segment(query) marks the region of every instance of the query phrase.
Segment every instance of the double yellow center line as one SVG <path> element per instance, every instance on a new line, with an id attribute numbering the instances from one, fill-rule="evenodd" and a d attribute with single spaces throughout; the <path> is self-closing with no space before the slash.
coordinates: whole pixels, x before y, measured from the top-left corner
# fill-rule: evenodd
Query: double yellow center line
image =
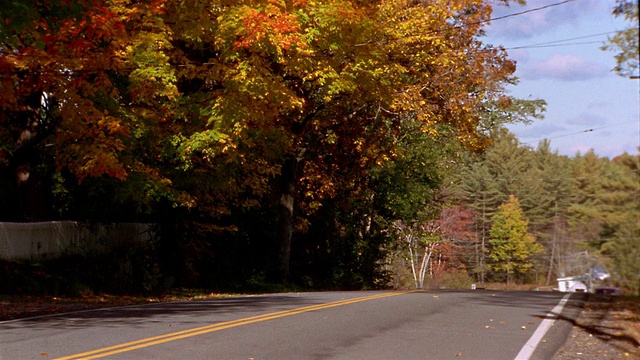
<path id="1" fill-rule="evenodd" d="M 56 360 L 87 359 L 95 359 L 135 350 L 177 340 L 231 328 L 274 319 L 318 310 L 341 306 L 409 293 L 408 292 L 392 292 L 331 302 L 265 314 L 244 318 L 223 322 L 208 325 L 152 337 L 147 338 L 81 353 L 55 359 Z"/>

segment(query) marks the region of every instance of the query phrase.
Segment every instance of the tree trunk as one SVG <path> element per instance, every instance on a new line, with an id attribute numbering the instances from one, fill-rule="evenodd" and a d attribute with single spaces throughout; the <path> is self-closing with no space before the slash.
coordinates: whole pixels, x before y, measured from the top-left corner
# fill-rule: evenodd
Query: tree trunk
<path id="1" fill-rule="evenodd" d="M 551 282 L 551 278 L 553 271 L 553 267 L 555 259 L 556 245 L 557 241 L 556 240 L 555 230 L 552 238 L 551 251 L 549 262 L 549 266 L 547 275 L 546 284 L 548 286 L 549 286 Z"/>
<path id="2" fill-rule="evenodd" d="M 424 288 L 424 284 L 426 272 L 427 268 L 428 268 L 432 252 L 432 251 L 429 247 L 425 247 L 425 252 L 422 261 L 420 272 L 419 285 L 418 289 L 422 289 Z"/>
<path id="3" fill-rule="evenodd" d="M 27 110 L 21 111 L 12 115 L 19 119 L 15 122 L 25 124 L 16 142 L 14 148 L 10 151 L 9 166 L 17 186 L 18 193 L 17 197 L 18 203 L 15 212 L 20 215 L 15 216 L 20 221 L 42 221 L 53 220 L 55 216 L 53 209 L 53 196 L 51 192 L 51 185 L 48 180 L 50 174 L 44 173 L 41 166 L 43 162 L 42 150 L 44 141 L 50 136 L 54 134 L 56 124 L 60 120 L 50 115 L 51 105 L 43 106 L 43 92 L 35 89 L 26 100 L 24 106 Z"/>
<path id="4" fill-rule="evenodd" d="M 278 263 L 278 275 L 281 282 L 285 283 L 289 282 L 290 272 L 291 251 L 293 227 L 296 184 L 298 180 L 298 167 L 304 156 L 306 150 L 303 146 L 297 155 L 293 154 L 286 155 L 281 172 L 281 182 L 280 197 L 278 205 L 278 224 L 279 228 L 278 239 L 279 246 Z M 306 114 L 299 122 L 292 123 L 291 132 L 296 137 L 300 136 L 307 125 L 320 111 L 324 109 L 324 104 L 319 104 L 315 109 Z"/>
<path id="5" fill-rule="evenodd" d="M 557 240 L 557 229 L 559 224 L 558 219 L 558 204 L 556 200 L 555 205 L 555 211 L 554 216 L 553 231 L 551 247 L 551 252 L 549 261 L 549 265 L 546 282 L 546 286 L 550 285 L 554 262 L 555 260 L 555 256 Z"/>
<path id="6" fill-rule="evenodd" d="M 416 265 L 417 257 L 415 261 L 414 259 L 414 255 L 415 256 L 413 250 L 412 238 L 410 238 L 409 244 L 409 248 L 411 264 L 411 268 L 414 280 L 415 288 L 417 289 L 419 288 L 419 284 L 417 275 L 416 270 Z"/>
<path id="7" fill-rule="evenodd" d="M 299 161 L 294 155 L 289 155 L 285 160 L 282 170 L 282 176 L 280 197 L 278 207 L 279 237 L 278 272 L 279 280 L 284 283 L 289 282 L 290 272 L 291 245 L 293 230 L 294 205 L 295 193 L 295 186 L 297 179 L 296 169 Z"/>

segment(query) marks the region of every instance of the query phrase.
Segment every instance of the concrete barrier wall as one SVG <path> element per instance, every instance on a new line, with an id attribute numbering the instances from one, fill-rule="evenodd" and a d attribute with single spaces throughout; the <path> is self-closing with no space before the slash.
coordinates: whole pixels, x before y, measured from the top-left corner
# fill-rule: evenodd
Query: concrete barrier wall
<path id="1" fill-rule="evenodd" d="M 64 255 L 89 253 L 105 251 L 115 246 L 138 242 L 152 241 L 154 236 L 152 224 L 128 223 L 106 224 L 89 224 L 70 221 L 55 221 L 57 222 L 17 223 L 0 222 L 0 259 L 11 260 L 35 260 L 55 258 Z"/>

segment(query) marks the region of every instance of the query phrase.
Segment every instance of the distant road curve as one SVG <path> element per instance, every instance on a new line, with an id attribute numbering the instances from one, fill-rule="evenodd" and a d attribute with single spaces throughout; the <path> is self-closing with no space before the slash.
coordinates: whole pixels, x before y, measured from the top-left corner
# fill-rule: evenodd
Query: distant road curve
<path id="1" fill-rule="evenodd" d="M 577 293 L 570 297 L 554 292 L 515 292 L 480 290 L 462 291 L 417 291 L 329 292 L 274 294 L 195 301 L 151 304 L 93 310 L 28 319 L 0 322 L 0 359 L 226 359 L 527 359 L 550 359 L 565 341 L 585 299 Z"/>

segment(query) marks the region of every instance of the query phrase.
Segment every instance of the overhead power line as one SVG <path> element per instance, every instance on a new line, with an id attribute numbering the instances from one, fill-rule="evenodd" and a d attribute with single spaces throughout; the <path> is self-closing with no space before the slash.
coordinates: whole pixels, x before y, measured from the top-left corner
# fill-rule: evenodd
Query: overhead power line
<path id="1" fill-rule="evenodd" d="M 554 139 L 571 136 L 581 134 L 595 131 L 607 128 L 615 127 L 624 125 L 633 124 L 637 124 L 637 121 L 626 122 L 622 123 L 612 124 L 595 128 L 591 128 L 571 133 L 558 135 L 557 136 L 541 138 L 542 139 L 533 140 L 525 142 L 520 142 L 520 144 L 528 144 L 537 142 L 545 140 L 549 140 Z"/>
<path id="2" fill-rule="evenodd" d="M 578 45 L 598 43 L 602 43 L 602 41 L 573 42 L 569 42 L 571 41 L 584 39 L 602 36 L 617 33 L 617 31 L 607 32 L 570 38 L 552 41 L 532 44 L 528 45 L 508 47 L 504 50 L 512 50 L 534 48 L 557 47 L 561 46 Z"/>
<path id="3" fill-rule="evenodd" d="M 562 5 L 575 1 L 576 0 L 568 0 L 560 2 L 551 4 L 536 8 L 529 9 L 524 11 L 510 14 L 490 19 L 487 22 L 506 19 L 512 17 L 524 15 L 530 13 L 535 12 Z"/>
<path id="4" fill-rule="evenodd" d="M 543 6 L 526 10 L 519 12 L 497 17 L 479 21 L 466 23 L 462 25 L 458 25 L 453 27 L 453 29 L 459 29 L 471 25 L 478 25 L 490 23 L 490 22 L 502 20 L 510 18 L 524 15 L 535 12 L 544 10 L 553 7 L 559 6 L 576 1 L 577 0 L 566 0 L 561 2 L 550 4 Z M 437 29 L 427 32 L 427 34 L 433 34 L 450 30 L 452 28 L 444 28 L 442 29 Z"/>
<path id="5" fill-rule="evenodd" d="M 580 45 L 586 45 L 602 43 L 602 41 L 589 41 L 587 42 L 582 42 L 568 43 L 551 45 L 529 46 L 525 46 L 510 48 L 505 48 L 505 50 L 524 49 L 548 48 L 553 47 L 562 47 Z"/>

